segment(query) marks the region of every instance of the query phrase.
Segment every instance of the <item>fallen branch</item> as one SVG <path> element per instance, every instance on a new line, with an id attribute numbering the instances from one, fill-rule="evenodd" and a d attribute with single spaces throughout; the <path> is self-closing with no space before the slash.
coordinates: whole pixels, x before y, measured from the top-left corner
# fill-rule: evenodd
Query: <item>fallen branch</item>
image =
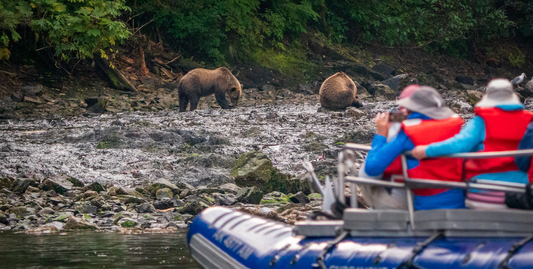
<path id="1" fill-rule="evenodd" d="M 17 75 L 15 73 L 11 73 L 6 71 L 0 70 L 0 72 L 13 76 Z"/>
<path id="2" fill-rule="evenodd" d="M 165 63 L 167 65 L 173 62 L 182 56 L 179 55 L 170 61 Z"/>

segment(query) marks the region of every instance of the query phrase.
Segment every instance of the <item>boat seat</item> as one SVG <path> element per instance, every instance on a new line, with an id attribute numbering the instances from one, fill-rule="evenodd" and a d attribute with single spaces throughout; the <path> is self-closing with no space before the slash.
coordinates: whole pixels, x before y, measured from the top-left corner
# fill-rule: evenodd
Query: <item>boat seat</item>
<path id="1" fill-rule="evenodd" d="M 344 210 L 344 229 L 349 230 L 357 230 L 380 231 L 406 231 L 409 219 L 407 211 L 403 210 L 373 210 L 351 208 Z"/>
<path id="2" fill-rule="evenodd" d="M 344 222 L 341 220 L 309 220 L 305 221 L 296 222 L 294 226 L 293 231 L 295 235 L 302 235 L 306 237 L 336 237 L 338 233 L 336 233 L 338 229 L 342 228 Z"/>
<path id="3" fill-rule="evenodd" d="M 529 211 L 513 209 L 505 210 L 483 210 L 461 209 L 439 209 L 433 210 L 416 211 L 414 215 L 414 220 L 417 230 L 435 230 L 458 231 L 494 232 L 515 233 L 533 233 L 533 211 Z"/>

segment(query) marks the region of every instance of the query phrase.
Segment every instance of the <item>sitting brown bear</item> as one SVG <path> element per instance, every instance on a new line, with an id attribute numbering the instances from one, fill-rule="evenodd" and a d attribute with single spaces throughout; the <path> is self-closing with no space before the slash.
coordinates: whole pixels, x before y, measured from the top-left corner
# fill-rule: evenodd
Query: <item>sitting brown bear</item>
<path id="1" fill-rule="evenodd" d="M 361 104 L 356 99 L 357 88 L 354 82 L 346 74 L 342 72 L 338 72 L 325 80 L 321 86 L 319 92 L 320 98 L 320 102 L 322 107 L 334 109 L 340 109 L 345 108 L 349 106 L 354 106 L 359 107 Z"/>
<path id="2" fill-rule="evenodd" d="M 187 106 L 190 100 L 190 111 L 196 110 L 200 97 L 204 97 L 214 93 L 218 104 L 224 109 L 231 108 L 225 95 L 227 94 L 231 100 L 232 106 L 236 106 L 238 102 L 242 89 L 242 86 L 234 75 L 226 67 L 220 67 L 220 68 L 213 70 L 199 68 L 192 70 L 182 77 L 178 85 L 179 102 L 180 112 L 186 111 Z"/>

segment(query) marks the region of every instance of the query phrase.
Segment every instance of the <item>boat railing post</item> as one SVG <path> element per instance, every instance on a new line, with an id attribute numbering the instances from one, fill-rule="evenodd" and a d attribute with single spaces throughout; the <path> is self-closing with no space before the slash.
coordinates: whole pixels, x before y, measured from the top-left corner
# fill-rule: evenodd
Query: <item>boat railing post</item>
<path id="1" fill-rule="evenodd" d="M 414 213 L 414 208 L 412 192 L 410 188 L 406 185 L 406 190 L 407 200 L 408 212 L 410 224 L 412 230 L 415 230 Z M 406 155 L 402 153 L 401 158 L 402 170 L 404 178 L 404 179 L 407 183 L 408 179 L 407 166 Z"/>
<path id="2" fill-rule="evenodd" d="M 341 151 L 338 156 L 338 163 L 337 167 L 338 175 L 338 181 L 337 179 L 338 185 L 337 183 L 338 190 L 336 190 L 337 194 L 338 201 L 343 205 L 347 204 L 346 203 L 344 195 L 344 176 L 345 170 L 344 157 L 344 153 L 345 152 Z"/>

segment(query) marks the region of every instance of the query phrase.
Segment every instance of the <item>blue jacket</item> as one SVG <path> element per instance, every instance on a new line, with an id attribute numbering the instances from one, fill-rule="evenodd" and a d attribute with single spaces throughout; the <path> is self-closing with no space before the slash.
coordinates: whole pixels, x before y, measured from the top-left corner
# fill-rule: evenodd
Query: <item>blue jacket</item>
<path id="1" fill-rule="evenodd" d="M 518 149 L 533 149 L 533 123 L 530 123 L 527 128 L 523 138 L 522 139 L 519 144 Z M 528 172 L 530 167 L 531 161 L 531 156 L 527 156 L 523 157 L 516 157 L 515 160 L 516 165 L 518 166 L 521 171 Z"/>
<path id="2" fill-rule="evenodd" d="M 426 155 L 429 157 L 435 157 L 439 156 L 465 152 L 474 152 L 483 150 L 484 146 L 483 144 L 486 136 L 485 131 L 485 123 L 482 117 L 476 116 L 466 124 L 466 126 L 462 129 L 460 133 L 451 138 L 441 142 L 429 145 L 426 150 Z M 527 183 L 527 174 L 521 171 L 513 171 L 509 172 L 484 174 L 474 177 L 473 180 L 480 178 L 492 180 L 521 183 Z M 495 106 L 504 110 L 520 110 L 524 109 L 524 105 L 501 105 L 503 106 Z"/>
<path id="3" fill-rule="evenodd" d="M 372 147 L 367 156 L 365 163 L 365 173 L 370 176 L 378 176 L 384 172 L 387 167 L 391 165 L 396 158 L 402 153 L 414 149 L 415 145 L 403 131 L 400 131 L 395 139 L 387 143 L 387 138 L 381 135 L 375 135 L 372 143 Z M 439 194 L 431 196 L 421 196 L 415 195 L 414 206 L 416 210 L 443 209 L 460 208 L 464 208 L 464 196 L 462 190 L 450 190 Z M 408 169 L 416 168 L 419 164 L 418 160 L 411 157 L 407 157 L 407 163 Z M 417 119 L 432 120 L 431 118 L 419 113 L 414 112 L 408 116 L 408 119 Z"/>

